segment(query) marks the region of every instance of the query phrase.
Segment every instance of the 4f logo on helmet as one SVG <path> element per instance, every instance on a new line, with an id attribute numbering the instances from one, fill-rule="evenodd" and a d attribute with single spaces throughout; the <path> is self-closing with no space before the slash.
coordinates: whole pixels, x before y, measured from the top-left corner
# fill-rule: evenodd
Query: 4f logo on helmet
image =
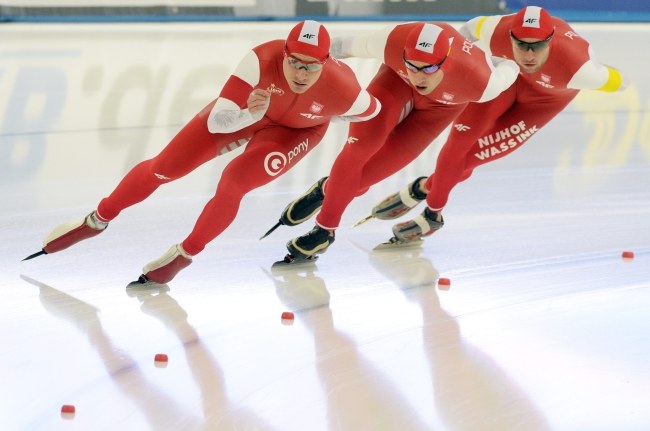
<path id="1" fill-rule="evenodd" d="M 530 24 L 534 24 L 539 20 L 536 18 L 528 18 L 524 20 L 525 23 Z"/>
<path id="2" fill-rule="evenodd" d="M 311 33 L 306 33 L 301 36 L 301 37 L 307 39 L 312 39 L 316 37 L 316 35 Z"/>
<path id="3" fill-rule="evenodd" d="M 429 42 L 421 42 L 417 45 L 425 49 L 429 48 L 433 45 Z"/>

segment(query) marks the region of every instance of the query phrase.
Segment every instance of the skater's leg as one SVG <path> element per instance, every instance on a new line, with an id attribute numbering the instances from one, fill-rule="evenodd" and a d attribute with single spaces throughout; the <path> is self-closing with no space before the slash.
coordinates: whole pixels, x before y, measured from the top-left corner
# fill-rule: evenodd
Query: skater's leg
<path id="1" fill-rule="evenodd" d="M 391 132 L 386 142 L 379 151 L 375 153 L 364 167 L 360 188 L 366 190 L 373 185 L 394 174 L 413 161 L 439 137 L 445 130 L 462 112 L 466 105 L 461 104 L 457 105 L 441 105 L 429 110 L 415 110 Z"/>
<path id="2" fill-rule="evenodd" d="M 202 251 L 205 246 L 225 230 L 235 218 L 242 199 L 249 192 L 278 178 L 289 170 L 320 142 L 328 126 L 305 129 L 288 129 L 279 127 L 266 129 L 257 133 L 247 146 L 243 153 L 231 161 L 224 170 L 214 195 L 206 205 L 198 218 L 192 231 L 182 244 L 187 252 L 194 255 Z M 275 152 L 284 154 L 287 161 L 285 165 L 281 166 L 268 159 L 268 155 Z M 306 150 L 288 155 L 302 142 L 308 142 Z"/>
<path id="3" fill-rule="evenodd" d="M 382 108 L 378 116 L 368 121 L 350 124 L 347 142 L 337 157 L 334 163 L 326 185 L 326 191 L 322 209 L 316 220 L 319 225 L 328 229 L 337 229 L 341 216 L 345 209 L 357 194 L 360 188 L 364 167 L 376 152 L 380 150 L 389 135 L 396 125 L 407 115 L 411 112 L 413 105 L 411 89 L 402 82 L 401 78 L 386 66 L 382 66 L 376 76 L 368 87 L 368 91 L 376 97 L 382 103 Z"/>
<path id="4" fill-rule="evenodd" d="M 197 116 L 183 128 L 157 156 L 139 163 L 127 174 L 109 196 L 101 200 L 97 209 L 99 215 L 104 221 L 109 221 L 117 217 L 122 210 L 144 200 L 149 196 L 161 185 L 173 181 L 186 175 L 201 165 L 217 156 L 217 136 L 209 133 L 204 120 Z"/>
<path id="5" fill-rule="evenodd" d="M 313 128 L 296 130 L 279 127 L 272 127 L 258 131 L 248 144 L 243 153 L 233 159 L 224 170 L 214 195 L 204 207 L 191 232 L 183 242 L 174 246 L 161 258 L 145 266 L 142 278 L 160 283 L 167 283 L 181 270 L 190 264 L 193 256 L 201 252 L 207 244 L 224 231 L 236 217 L 241 201 L 248 192 L 268 183 L 282 175 L 297 163 L 320 142 L 327 129 L 327 124 Z M 287 164 L 281 166 L 268 159 L 268 154 L 279 153 L 284 154 Z M 307 148 L 297 153 L 293 151 L 302 142 L 308 142 Z"/>
<path id="6" fill-rule="evenodd" d="M 442 164 L 447 173 L 459 168 L 459 176 L 464 175 L 465 154 L 484 132 L 490 128 L 491 124 L 511 106 L 515 99 L 516 93 L 514 87 L 492 101 L 486 103 L 466 105 L 464 109 L 455 119 L 445 143 L 437 157 L 437 164 L 436 173 Z M 426 198 L 429 190 L 427 185 L 432 176 L 428 177 L 420 177 L 399 191 L 388 196 L 373 207 L 371 215 L 364 220 L 375 217 L 381 219 L 392 219 L 400 217 L 415 207 Z M 367 176 L 371 182 L 382 172 L 369 172 Z M 404 152 L 402 157 L 407 157 L 408 153 Z M 382 159 L 391 160 L 389 156 Z M 412 140 L 407 140 L 411 145 Z"/>
<path id="7" fill-rule="evenodd" d="M 58 226 L 47 235 L 42 252 L 32 255 L 51 253 L 65 249 L 83 240 L 98 235 L 107 227 L 109 221 L 116 217 L 123 209 L 143 200 L 150 195 L 162 184 L 181 177 L 225 150 L 226 143 L 241 137 L 225 135 L 213 135 L 208 132 L 204 119 L 196 115 L 172 140 L 156 157 L 140 163 L 129 172 L 110 195 L 101 201 L 97 209 L 78 221 L 65 223 Z M 250 133 L 248 130 L 241 133 Z"/>
<path id="8" fill-rule="evenodd" d="M 447 203 L 450 193 L 457 184 L 469 178 L 476 167 L 499 159 L 506 156 L 522 146 L 536 133 L 562 110 L 574 97 L 555 98 L 551 101 L 523 104 L 507 98 L 507 93 L 489 104 L 474 104 L 462 114 L 458 121 L 475 127 L 479 134 L 471 134 L 472 140 L 466 139 L 462 132 L 455 129 L 439 155 L 434 173 L 428 178 L 425 188 L 429 191 L 426 204 L 435 211 L 441 211 Z M 498 116 L 490 115 L 486 118 L 486 106 L 493 107 Z M 507 104 L 507 110 L 498 111 L 498 105 L 500 101 Z"/>

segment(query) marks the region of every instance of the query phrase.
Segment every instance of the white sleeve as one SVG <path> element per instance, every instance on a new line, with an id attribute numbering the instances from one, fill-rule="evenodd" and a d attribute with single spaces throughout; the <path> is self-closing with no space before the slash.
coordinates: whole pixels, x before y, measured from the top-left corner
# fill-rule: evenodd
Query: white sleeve
<path id="1" fill-rule="evenodd" d="M 207 121 L 208 129 L 210 133 L 231 133 L 242 129 L 258 121 L 261 117 L 257 118 L 253 118 L 248 109 L 241 109 L 233 102 L 225 98 L 219 97 L 211 111 Z"/>
<path id="2" fill-rule="evenodd" d="M 263 115 L 252 116 L 248 109 L 240 109 L 236 103 L 223 97 L 219 97 L 213 107 L 207 121 L 207 126 L 210 133 L 229 133 L 240 130 L 258 121 Z M 256 55 L 253 51 L 249 51 L 236 68 L 233 74 L 245 82 L 254 87 L 259 83 L 260 75 L 259 61 Z"/>
<path id="3" fill-rule="evenodd" d="M 260 78 L 260 69 L 259 60 L 255 52 L 251 50 L 244 56 L 238 65 L 234 70 L 233 75 L 238 77 L 249 84 L 253 87 L 259 84 Z"/>
<path id="4" fill-rule="evenodd" d="M 381 109 L 381 105 L 380 102 L 366 91 L 365 90 L 360 92 L 350 109 L 346 112 L 335 119 L 352 122 L 366 121 L 377 116 Z M 375 106 L 374 110 L 369 110 L 374 104 Z"/>
<path id="5" fill-rule="evenodd" d="M 458 30 L 464 37 L 472 42 L 476 42 L 479 38 L 477 34 L 477 29 L 479 26 L 479 22 L 485 19 L 485 17 L 479 16 L 468 21 L 461 26 Z"/>
<path id="6" fill-rule="evenodd" d="M 629 83 L 627 77 L 622 75 L 618 70 L 610 66 L 604 65 L 590 59 L 579 69 L 571 79 L 567 85 L 568 88 L 577 89 L 591 89 L 609 92 L 621 91 L 628 87 Z M 592 54 L 591 47 L 589 47 L 590 58 L 593 58 Z"/>
<path id="7" fill-rule="evenodd" d="M 388 36 L 395 27 L 395 25 L 385 27 L 377 31 L 363 34 L 357 36 L 335 37 L 332 43 L 332 55 L 337 58 L 347 58 L 351 57 L 368 58 L 375 58 L 381 61 L 384 61 L 384 52 Z"/>
<path id="8" fill-rule="evenodd" d="M 477 102 L 485 102 L 495 98 L 513 84 L 517 78 L 520 70 L 518 65 L 512 60 L 496 57 L 488 57 L 486 53 L 487 60 L 493 70 L 483 94 Z"/>
<path id="9" fill-rule="evenodd" d="M 461 26 L 459 32 L 465 37 L 488 54 L 491 54 L 490 42 L 496 27 L 503 16 L 498 15 L 496 16 L 482 16 L 472 19 Z"/>

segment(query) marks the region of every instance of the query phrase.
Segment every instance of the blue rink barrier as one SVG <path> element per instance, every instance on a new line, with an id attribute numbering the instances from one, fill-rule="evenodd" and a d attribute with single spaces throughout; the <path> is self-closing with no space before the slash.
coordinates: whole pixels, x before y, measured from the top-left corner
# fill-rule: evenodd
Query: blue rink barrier
<path id="1" fill-rule="evenodd" d="M 613 2 L 610 0 L 537 0 L 533 1 L 527 0 L 506 0 L 506 10 L 515 11 L 527 6 L 534 5 L 543 7 L 550 11 L 553 15 L 560 17 L 570 22 L 650 22 L 650 1 L 646 0 L 620 0 Z"/>
<path id="2" fill-rule="evenodd" d="M 610 0 L 537 0 L 533 1 L 525 0 L 506 0 L 506 8 L 513 10 L 517 10 L 526 6 L 534 5 L 556 10 L 567 10 L 586 13 L 597 13 L 597 11 L 618 12 L 650 12 L 650 2 L 646 0 L 618 0 L 614 2 Z"/>
<path id="3" fill-rule="evenodd" d="M 462 22 L 481 15 L 494 15 L 511 13 L 529 5 L 538 5 L 546 8 L 554 15 L 571 22 L 650 22 L 650 0 L 623 0 L 615 2 L 608 0 L 509 0 L 503 1 L 491 0 L 456 2 L 452 0 L 387 0 L 369 3 L 352 1 L 328 7 L 326 1 L 296 0 L 292 8 L 288 2 L 279 8 L 268 9 L 264 0 L 258 0 L 257 5 L 252 7 L 232 6 L 211 6 L 207 7 L 174 5 L 174 0 L 169 0 L 164 5 L 148 6 L 138 6 L 136 1 L 130 6 L 112 6 L 106 4 L 80 7 L 61 6 L 47 7 L 29 7 L 7 6 L 0 0 L 0 22 L 100 23 L 139 22 L 210 22 L 295 21 L 305 19 L 313 19 L 321 21 L 358 21 L 362 22 L 385 21 L 435 21 Z"/>
<path id="4" fill-rule="evenodd" d="M 191 14 L 185 15 L 108 15 L 104 14 L 94 15 L 75 15 L 57 16 L 35 15 L 30 16 L 4 15 L 0 14 L 0 23 L 22 22 L 27 23 L 134 23 L 195 22 L 247 22 L 284 21 L 293 22 L 308 19 L 312 19 L 323 22 L 351 22 L 355 21 L 368 22 L 389 22 L 426 21 L 463 22 L 482 14 L 442 14 L 420 15 L 377 15 L 344 17 L 340 16 L 303 15 L 293 16 L 270 16 L 266 15 L 256 16 L 195 15 Z M 552 15 L 559 17 L 569 22 L 620 23 L 650 23 L 650 12 L 604 11 L 555 10 L 549 9 Z"/>

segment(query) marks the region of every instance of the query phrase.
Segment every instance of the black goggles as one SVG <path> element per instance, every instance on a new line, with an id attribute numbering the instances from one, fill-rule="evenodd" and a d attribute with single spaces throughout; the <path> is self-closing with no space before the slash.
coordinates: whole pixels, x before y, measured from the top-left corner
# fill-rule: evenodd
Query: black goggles
<path id="1" fill-rule="evenodd" d="M 407 60 L 406 59 L 403 53 L 403 60 L 406 67 L 413 72 L 417 73 L 418 72 L 423 72 L 426 74 L 431 74 L 439 70 L 442 65 L 448 56 L 446 56 L 437 64 L 433 64 L 427 65 L 420 67 L 416 66 Z"/>
<path id="2" fill-rule="evenodd" d="M 535 42 L 526 42 L 519 39 L 514 36 L 510 30 L 510 37 L 515 43 L 515 44 L 519 50 L 526 52 L 529 50 L 536 52 L 540 51 L 548 47 L 554 35 L 554 29 L 549 37 L 543 40 Z"/>

